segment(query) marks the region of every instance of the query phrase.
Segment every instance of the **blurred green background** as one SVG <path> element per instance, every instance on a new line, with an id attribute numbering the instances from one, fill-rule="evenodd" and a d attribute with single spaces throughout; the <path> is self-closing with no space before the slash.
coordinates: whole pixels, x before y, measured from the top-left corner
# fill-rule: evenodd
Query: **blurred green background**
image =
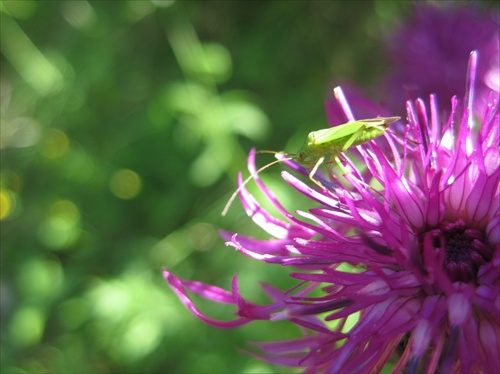
<path id="1" fill-rule="evenodd" d="M 411 3 L 392 1 L 80 1 L 1 1 L 1 9 L 1 313 L 1 371 L 7 373 L 105 373 L 130 372 L 153 373 L 252 373 L 293 372 L 261 362 L 241 351 L 248 341 L 265 341 L 297 336 L 297 330 L 283 323 L 258 323 L 232 330 L 221 330 L 205 325 L 189 313 L 161 278 L 163 266 L 184 278 L 195 279 L 229 288 L 232 276 L 238 271 L 243 295 L 257 302 L 267 301 L 256 286 L 260 280 L 287 287 L 286 269 L 257 263 L 225 247 L 217 232 L 221 228 L 266 238 L 245 215 L 237 200 L 225 218 L 219 215 L 234 189 L 238 170 L 245 170 L 249 148 L 295 151 L 309 131 L 327 127 L 323 105 L 334 83 L 352 82 L 376 98 L 375 84 L 387 68 L 381 43 L 386 32 L 411 11 Z M 297 208 L 297 195 L 281 182 L 277 165 L 262 175 L 287 206 Z M 231 318 L 232 309 L 201 302 L 200 308 L 215 318 Z M 273 160 L 271 155 L 258 155 L 259 166 Z"/>

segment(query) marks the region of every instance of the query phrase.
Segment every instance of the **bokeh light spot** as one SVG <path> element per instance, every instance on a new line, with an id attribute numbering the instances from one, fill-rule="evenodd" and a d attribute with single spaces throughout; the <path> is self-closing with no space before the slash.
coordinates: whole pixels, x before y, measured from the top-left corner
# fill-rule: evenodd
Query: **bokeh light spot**
<path id="1" fill-rule="evenodd" d="M 37 143 L 40 138 L 40 126 L 32 117 L 21 117 L 9 120 L 2 120 L 0 124 L 0 130 L 1 134 L 0 143 L 0 148 L 4 148 L 8 147 L 15 148 L 21 148 L 31 146 Z"/>
<path id="2" fill-rule="evenodd" d="M 206 223 L 198 223 L 190 227 L 188 238 L 192 245 L 195 249 L 204 251 L 209 250 L 214 246 L 217 241 L 218 237 L 217 232 L 213 225 Z"/>
<path id="3" fill-rule="evenodd" d="M 15 195 L 10 192 L 4 189 L 0 189 L 0 220 L 2 220 L 6 218 L 14 211 L 15 207 Z"/>
<path id="4" fill-rule="evenodd" d="M 61 11 L 64 18 L 70 25 L 77 29 L 83 29 L 92 25 L 96 17 L 95 12 L 91 5 L 86 1 L 81 0 L 79 1 L 64 2 Z"/>
<path id="5" fill-rule="evenodd" d="M 89 301 L 93 308 L 92 312 L 98 319 L 102 319 L 109 323 L 117 323 L 129 310 L 133 304 L 133 300 L 126 287 L 121 280 L 119 280 L 112 282 L 98 282 L 89 293 Z"/>
<path id="6" fill-rule="evenodd" d="M 50 248 L 58 250 L 67 248 L 76 242 L 81 232 L 80 215 L 78 207 L 70 201 L 64 200 L 59 200 L 50 207 L 48 216 L 42 223 L 38 232 L 39 240 Z"/>
<path id="7" fill-rule="evenodd" d="M 21 347 L 26 347 L 34 345 L 39 342 L 43 332 L 45 321 L 43 314 L 39 309 L 31 307 L 22 307 L 14 315 L 10 323 L 9 328 L 10 341 L 15 345 Z"/>
<path id="8" fill-rule="evenodd" d="M 217 181 L 222 174 L 223 170 L 219 161 L 214 157 L 211 156 L 213 155 L 210 150 L 202 153 L 191 165 L 188 172 L 190 179 L 194 185 L 202 187 L 207 187 L 211 185 Z"/>
<path id="9" fill-rule="evenodd" d="M 67 153 L 70 145 L 70 141 L 64 132 L 60 130 L 56 129 L 49 129 L 46 133 L 42 141 L 41 146 L 41 151 L 44 156 L 48 158 L 53 159 L 60 157 Z"/>
<path id="10" fill-rule="evenodd" d="M 9 17 L 2 17 L 2 32 L 0 36 L 2 47 L 2 52 L 27 83 L 42 97 L 48 94 L 59 90 L 63 82 L 63 77 L 61 73 L 54 64 L 48 60 L 44 54 L 39 50 L 14 20 Z"/>
<path id="11" fill-rule="evenodd" d="M 175 1 L 173 0 L 151 0 L 151 3 L 157 7 L 160 8 L 165 8 L 169 7 L 173 5 Z"/>
<path id="12" fill-rule="evenodd" d="M 137 173 L 129 169 L 120 169 L 111 176 L 109 185 L 112 193 L 116 196 L 122 199 L 129 200 L 134 198 L 140 193 L 142 186 L 141 178 Z"/>
<path id="13" fill-rule="evenodd" d="M 145 356 L 157 347 L 162 337 L 162 321 L 147 314 L 142 314 L 130 321 L 127 325 L 126 330 L 121 338 L 116 340 L 114 350 L 119 359 L 131 362 L 135 361 Z"/>
<path id="14" fill-rule="evenodd" d="M 33 301 L 47 301 L 52 300 L 59 296 L 64 284 L 64 271 L 58 259 L 54 257 L 48 258 L 42 258 L 39 257 L 30 259 L 22 264 L 17 275 L 16 283 L 18 288 L 23 295 Z"/>
<path id="15" fill-rule="evenodd" d="M 132 21 L 137 21 L 150 14 L 155 11 L 155 7 L 151 2 L 141 1 L 130 0 L 126 2 L 127 7 L 126 10 L 126 17 Z"/>

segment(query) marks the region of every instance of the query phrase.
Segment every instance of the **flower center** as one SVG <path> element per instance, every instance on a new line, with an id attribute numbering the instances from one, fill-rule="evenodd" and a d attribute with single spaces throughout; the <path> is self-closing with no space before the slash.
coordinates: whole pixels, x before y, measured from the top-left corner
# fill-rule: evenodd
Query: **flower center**
<path id="1" fill-rule="evenodd" d="M 435 249 L 440 248 L 444 250 L 445 256 L 443 264 L 446 272 L 452 281 L 457 281 L 468 282 L 474 280 L 478 269 L 481 265 L 491 260 L 491 250 L 485 243 L 483 233 L 477 230 L 467 229 L 465 223 L 461 220 L 454 223 L 446 222 L 442 222 L 439 226 L 433 233 L 433 245 Z"/>

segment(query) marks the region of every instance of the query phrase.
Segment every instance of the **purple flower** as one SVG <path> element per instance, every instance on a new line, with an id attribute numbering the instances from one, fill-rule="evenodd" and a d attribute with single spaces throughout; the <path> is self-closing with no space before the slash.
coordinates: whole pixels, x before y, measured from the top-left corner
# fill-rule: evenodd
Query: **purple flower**
<path id="1" fill-rule="evenodd" d="M 470 51 L 477 50 L 480 56 L 475 93 L 477 97 L 475 101 L 478 106 L 483 107 L 491 90 L 500 92 L 500 54 L 498 18 L 493 14 L 481 12 L 472 5 L 456 4 L 452 2 L 429 3 L 415 2 L 413 16 L 406 22 L 395 29 L 389 36 L 386 42 L 387 55 L 390 62 L 389 76 L 386 84 L 387 88 L 386 99 L 399 110 L 406 98 L 426 97 L 431 94 L 436 94 L 441 108 L 448 108 L 447 100 L 454 95 L 464 97 L 466 82 L 463 73 L 466 69 Z M 406 90 L 406 95 L 401 95 L 401 89 Z"/>
<path id="2" fill-rule="evenodd" d="M 290 277 L 297 280 L 297 286 L 284 292 L 266 283 L 263 288 L 272 301 L 264 306 L 246 301 L 238 290 L 238 279 L 235 275 L 230 291 L 198 282 L 182 280 L 166 270 L 163 275 L 186 306 L 201 320 L 218 327 L 234 327 L 257 320 L 287 320 L 298 326 L 301 336 L 296 339 L 254 344 L 261 351 L 255 355 L 277 364 L 303 368 L 306 373 L 377 372 L 388 366 L 394 372 L 500 372 L 500 167 L 500 128 L 498 100 L 492 95 L 480 119 L 471 115 L 471 102 L 452 99 L 450 117 L 444 118 L 437 110 L 436 96 L 431 96 L 428 108 L 421 99 L 407 103 L 406 137 L 399 137 L 390 132 L 343 155 L 343 165 L 349 172 L 344 175 L 331 172 L 321 182 L 330 189 L 317 191 L 285 170 L 281 175 L 289 185 L 319 205 L 307 211 L 287 212 L 268 188 L 256 177 L 255 182 L 281 215 L 281 220 L 272 216 L 243 188 L 241 199 L 247 215 L 274 238 L 262 240 L 224 232 L 227 244 L 250 257 L 267 263 L 293 267 Z M 217 321 L 201 313 L 188 296 L 187 290 L 211 300 L 236 305 L 236 318 L 230 321 Z M 340 107 L 347 119 L 352 120 L 351 110 L 341 91 L 337 90 Z M 287 160 L 287 165 L 300 174 L 307 175 L 307 170 Z M 250 173 L 255 173 L 254 155 L 251 151 L 248 163 Z M 476 53 L 471 58 L 472 77 L 476 69 Z M 473 96 L 471 85 L 467 97 Z M 355 324 L 348 328 L 349 321 Z"/>

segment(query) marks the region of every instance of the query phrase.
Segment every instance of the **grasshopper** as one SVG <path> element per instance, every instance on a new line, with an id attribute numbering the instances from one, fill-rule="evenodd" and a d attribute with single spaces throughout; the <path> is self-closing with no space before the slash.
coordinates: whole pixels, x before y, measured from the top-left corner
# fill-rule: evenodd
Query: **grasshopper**
<path id="1" fill-rule="evenodd" d="M 233 194 L 222 212 L 222 216 L 225 216 L 232 203 L 238 194 L 247 183 L 262 171 L 277 163 L 289 160 L 294 160 L 301 165 L 306 166 L 314 165 L 309 173 L 309 179 L 324 190 L 325 188 L 321 182 L 314 178 L 319 166 L 324 163 L 329 157 L 333 157 L 336 163 L 343 168 L 338 155 L 353 146 L 357 146 L 383 135 L 387 130 L 390 124 L 400 119 L 400 117 L 381 117 L 379 118 L 367 119 L 350 122 L 330 128 L 310 132 L 307 137 L 304 144 L 297 153 L 293 154 L 284 152 L 278 152 L 262 151 L 265 153 L 273 153 L 284 156 L 284 157 L 265 165 L 249 176 L 238 188 Z"/>

